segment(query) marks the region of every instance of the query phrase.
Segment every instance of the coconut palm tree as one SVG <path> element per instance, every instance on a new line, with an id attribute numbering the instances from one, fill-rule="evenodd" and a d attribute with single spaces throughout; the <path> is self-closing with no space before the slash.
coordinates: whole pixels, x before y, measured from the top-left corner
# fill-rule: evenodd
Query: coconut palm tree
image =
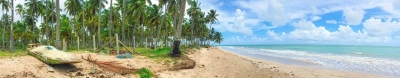
<path id="1" fill-rule="evenodd" d="M 216 13 L 216 10 L 212 9 L 211 9 L 209 13 L 208 11 L 208 15 L 206 17 L 207 20 L 210 24 L 209 28 L 212 29 L 211 25 L 216 23 L 217 20 L 218 22 L 217 16 L 218 16 L 220 15 Z M 209 41 L 209 46 L 211 42 L 212 41 Z M 210 34 L 213 34 L 213 32 L 210 32 Z M 210 37 L 211 37 L 211 36 L 210 35 Z"/>
<path id="2" fill-rule="evenodd" d="M 171 50 L 170 56 L 173 57 L 180 57 L 181 55 L 181 53 L 179 49 L 181 41 L 181 35 L 182 25 L 184 17 L 185 11 L 186 0 L 181 0 L 180 3 L 181 1 L 180 6 L 180 14 L 178 24 L 176 27 L 177 27 L 175 31 L 174 29 L 175 32 L 174 39 L 173 47 L 172 45 Z"/>
<path id="3" fill-rule="evenodd" d="M 99 45 L 100 47 L 101 45 L 101 35 L 100 37 L 101 33 L 100 21 L 101 17 L 101 9 L 105 7 L 104 3 L 108 3 L 107 2 L 106 0 L 91 0 L 88 2 L 90 2 L 93 15 L 96 15 L 93 13 L 97 13 L 94 11 L 99 11 L 97 12 L 98 16 L 98 19 L 97 17 L 98 22 L 96 23 L 98 23 L 97 32 L 97 42 Z"/>
<path id="4" fill-rule="evenodd" d="M 56 24 L 57 22 L 56 29 L 56 46 L 57 48 L 61 48 L 60 33 L 60 7 L 59 0 L 56 0 Z"/>
<path id="5" fill-rule="evenodd" d="M 2 7 L 3 13 L 2 13 L 3 15 L 5 10 L 6 14 L 4 15 L 7 15 L 7 13 L 10 7 L 11 7 L 9 1 L 7 0 L 0 0 L 0 6 Z M 5 49 L 5 40 L 4 42 L 5 36 L 5 29 L 6 27 L 5 26 L 7 25 L 3 25 L 2 29 L 3 27 L 2 35 L 2 39 L 3 37 L 2 42 L 2 51 L 6 50 Z M 4 22 L 2 23 L 4 24 Z"/>
<path id="6" fill-rule="evenodd" d="M 109 16 L 110 14 L 109 18 L 109 22 L 110 24 L 108 25 L 109 35 L 108 33 L 110 40 L 112 37 L 112 31 L 111 33 L 113 22 L 113 17 L 112 19 L 113 11 L 113 5 L 112 7 L 113 0 L 111 0 L 110 5 L 109 9 L 110 8 Z M 113 45 L 109 44 L 110 47 Z M 118 46 L 118 45 L 117 44 L 117 46 Z"/>
<path id="7" fill-rule="evenodd" d="M 10 34 L 10 43 L 9 47 L 10 45 L 9 49 L 10 47 L 10 52 L 14 52 L 14 43 L 13 40 L 14 42 L 13 33 L 13 28 L 14 22 L 13 24 L 14 16 L 14 9 L 15 8 L 11 7 L 11 21 Z M 11 6 L 14 6 L 14 0 L 11 0 Z"/>
<path id="8" fill-rule="evenodd" d="M 36 27 L 36 21 L 38 20 L 36 20 L 38 16 L 40 16 L 45 9 L 45 7 L 43 3 L 43 2 L 36 0 L 27 0 L 29 1 L 25 3 L 25 6 L 27 6 L 27 10 L 26 10 L 28 13 L 28 18 L 32 19 L 27 23 L 32 27 L 30 27 L 30 31 L 36 31 L 34 30 Z M 32 42 L 35 43 L 35 40 L 37 39 L 33 39 Z"/>
<path id="9" fill-rule="evenodd" d="M 198 3 L 198 1 L 196 0 L 192 0 L 194 1 L 190 1 L 187 3 L 191 6 L 190 7 L 187 12 L 187 13 L 193 22 L 191 22 L 192 24 L 190 28 L 191 30 L 191 39 L 189 40 L 193 41 L 194 40 L 194 36 L 193 35 L 194 29 L 196 25 L 196 21 L 201 18 L 198 16 L 202 13 L 200 7 L 198 7 L 202 4 Z M 191 43 L 193 43 L 192 41 Z"/>

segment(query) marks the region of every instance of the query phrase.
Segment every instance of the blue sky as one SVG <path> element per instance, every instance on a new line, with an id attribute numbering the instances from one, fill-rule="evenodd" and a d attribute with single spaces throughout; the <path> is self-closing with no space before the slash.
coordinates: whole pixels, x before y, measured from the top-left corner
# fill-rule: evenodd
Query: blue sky
<path id="1" fill-rule="evenodd" d="M 319 44 L 342 45 L 381 45 L 398 46 L 400 43 L 400 19 L 400 5 L 394 5 L 396 4 L 400 4 L 400 1 L 396 0 L 317 0 L 199 0 L 203 11 L 207 12 L 211 9 L 216 9 L 218 14 L 219 23 L 211 25 L 218 31 L 222 32 L 224 40 L 221 45 L 268 44 Z"/>
<path id="2" fill-rule="evenodd" d="M 219 15 L 217 24 L 213 24 L 212 27 L 218 31 L 223 33 L 224 40 L 221 45 L 235 45 L 270 44 L 320 44 L 343 45 L 379 45 L 400 46 L 400 0 L 199 0 L 202 11 L 207 12 L 211 9 L 215 9 Z M 60 8 L 65 9 L 64 2 L 67 0 L 60 0 Z M 18 4 L 23 4 L 25 0 L 16 0 L 16 3 L 14 7 Z M 19 15 L 15 14 L 16 16 L 15 21 L 20 19 Z M 158 4 L 157 0 L 151 0 L 154 4 Z M 60 13 L 65 14 L 65 10 Z M 110 0 L 107 0 L 109 4 Z M 108 3 L 106 7 L 108 9 Z M 187 14 L 185 17 L 188 18 Z"/>

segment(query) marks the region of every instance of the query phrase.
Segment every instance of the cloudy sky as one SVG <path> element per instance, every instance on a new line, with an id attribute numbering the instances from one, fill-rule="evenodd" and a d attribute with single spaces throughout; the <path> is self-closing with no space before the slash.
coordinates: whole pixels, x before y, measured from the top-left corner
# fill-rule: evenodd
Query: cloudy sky
<path id="1" fill-rule="evenodd" d="M 209 11 L 209 9 L 216 9 L 219 15 L 219 23 L 211 26 L 223 33 L 224 40 L 222 44 L 226 45 L 237 44 L 321 44 L 344 45 L 400 45 L 400 4 L 400 0 L 320 0 L 201 0 L 201 7 L 203 11 Z"/>
<path id="2" fill-rule="evenodd" d="M 344 45 L 393 45 L 400 46 L 400 4 L 400 0 L 318 0 L 199 0 L 202 11 L 207 12 L 211 9 L 215 9 L 219 15 L 217 24 L 213 24 L 212 27 L 223 33 L 224 40 L 221 45 L 263 44 L 321 44 Z M 65 8 L 64 4 L 65 0 L 61 0 L 61 9 Z M 16 4 L 24 3 L 24 0 L 16 0 Z M 17 15 L 15 20 L 19 20 L 21 18 Z M 152 0 L 155 5 L 157 0 Z M 61 12 L 65 14 L 65 11 Z"/>

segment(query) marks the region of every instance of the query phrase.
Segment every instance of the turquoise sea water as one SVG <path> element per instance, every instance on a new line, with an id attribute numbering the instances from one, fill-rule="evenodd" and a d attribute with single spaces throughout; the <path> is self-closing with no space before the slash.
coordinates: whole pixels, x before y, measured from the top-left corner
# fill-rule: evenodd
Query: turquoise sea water
<path id="1" fill-rule="evenodd" d="M 238 45 L 236 46 L 218 46 L 222 49 L 232 52 L 234 52 L 245 55 L 258 58 L 267 58 L 268 61 L 272 58 L 276 61 L 283 61 L 281 60 L 276 60 L 277 58 L 286 60 L 287 63 L 289 60 L 293 60 L 305 62 L 329 68 L 350 71 L 368 73 L 381 75 L 385 76 L 389 76 L 400 77 L 400 47 L 384 46 L 364 46 L 342 45 Z"/>

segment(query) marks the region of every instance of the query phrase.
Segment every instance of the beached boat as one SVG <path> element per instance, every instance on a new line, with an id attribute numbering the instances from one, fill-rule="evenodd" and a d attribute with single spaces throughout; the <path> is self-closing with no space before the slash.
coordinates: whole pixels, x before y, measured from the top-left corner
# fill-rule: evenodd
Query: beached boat
<path id="1" fill-rule="evenodd" d="M 58 64 L 67 64 L 78 63 L 83 62 L 80 60 L 75 58 L 72 54 L 60 51 L 51 46 L 41 46 L 37 47 L 31 47 L 31 50 L 30 48 L 28 54 L 47 64 L 53 65 Z"/>

